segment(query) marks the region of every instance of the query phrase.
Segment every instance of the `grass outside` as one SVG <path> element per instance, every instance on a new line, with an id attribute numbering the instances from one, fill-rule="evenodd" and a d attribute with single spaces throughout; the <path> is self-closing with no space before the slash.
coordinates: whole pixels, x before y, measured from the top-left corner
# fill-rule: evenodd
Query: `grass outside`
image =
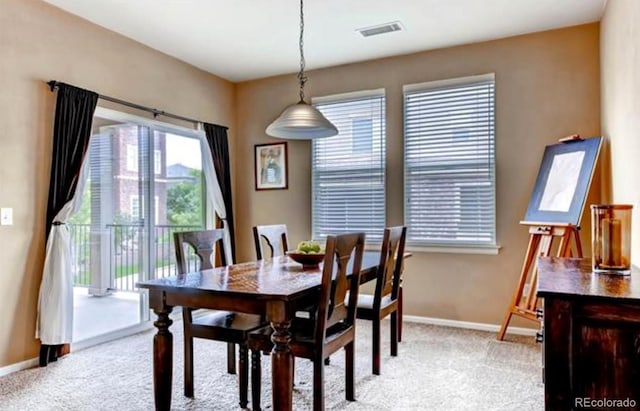
<path id="1" fill-rule="evenodd" d="M 136 263 L 131 264 L 117 265 L 115 268 L 115 278 L 117 279 L 138 273 L 140 270 L 140 264 Z M 75 274 L 74 279 L 74 285 L 79 286 L 87 286 L 91 285 L 91 276 L 89 270 L 84 270 Z M 157 260 L 156 263 L 155 269 L 162 268 L 167 266 L 171 266 L 172 262 L 168 260 Z"/>
<path id="2" fill-rule="evenodd" d="M 133 264 L 119 265 L 115 267 L 115 278 L 121 278 L 130 275 L 138 273 L 141 268 L 139 263 L 135 263 Z M 165 267 L 171 265 L 171 261 L 167 260 L 158 260 L 155 265 L 155 269 Z"/>

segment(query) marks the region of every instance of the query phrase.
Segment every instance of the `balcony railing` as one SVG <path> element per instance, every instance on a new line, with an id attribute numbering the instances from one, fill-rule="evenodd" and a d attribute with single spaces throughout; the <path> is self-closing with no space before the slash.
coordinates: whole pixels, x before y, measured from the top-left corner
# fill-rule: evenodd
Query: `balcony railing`
<path id="1" fill-rule="evenodd" d="M 148 239 L 145 235 L 145 227 L 141 224 L 108 224 L 103 231 L 94 229 L 88 224 L 68 224 L 72 243 L 74 266 L 74 286 L 79 286 L 118 291 L 138 291 L 134 284 L 142 279 L 148 265 L 151 279 L 176 275 L 174 242 L 173 237 L 174 232 L 197 230 L 203 227 L 195 225 L 158 225 L 154 226 L 155 238 L 153 246 L 149 247 L 147 243 Z M 197 256 L 189 255 L 188 270 L 195 270 L 197 266 Z"/>
<path id="2" fill-rule="evenodd" d="M 91 267 L 90 254 L 90 224 L 66 224 L 70 232 L 72 251 L 72 259 L 75 263 L 73 269 L 74 277 L 73 275 L 74 286 L 90 286 L 91 282 L 90 267 Z"/>

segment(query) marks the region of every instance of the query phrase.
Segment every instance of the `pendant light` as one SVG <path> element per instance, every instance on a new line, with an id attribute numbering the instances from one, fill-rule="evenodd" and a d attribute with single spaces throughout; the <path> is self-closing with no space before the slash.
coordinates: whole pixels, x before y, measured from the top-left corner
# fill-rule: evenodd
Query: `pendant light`
<path id="1" fill-rule="evenodd" d="M 300 35 L 299 39 L 300 57 L 300 70 L 297 76 L 299 82 L 300 92 L 300 101 L 285 108 L 278 118 L 269 125 L 266 129 L 266 133 L 271 136 L 285 139 L 300 140 L 334 136 L 338 134 L 338 130 L 332 123 L 327 120 L 323 114 L 314 107 L 305 101 L 304 88 L 307 78 L 304 73 L 305 63 L 303 48 L 304 21 L 303 4 L 303 0 L 300 0 Z"/>

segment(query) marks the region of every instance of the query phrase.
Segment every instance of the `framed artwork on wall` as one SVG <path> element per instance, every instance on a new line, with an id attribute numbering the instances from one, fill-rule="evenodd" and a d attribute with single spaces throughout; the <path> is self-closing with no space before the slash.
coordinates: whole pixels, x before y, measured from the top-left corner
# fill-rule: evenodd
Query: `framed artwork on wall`
<path id="1" fill-rule="evenodd" d="M 255 145 L 254 161 L 255 163 L 255 190 L 288 189 L 287 142 L 280 142 L 282 143 L 262 144 Z"/>
<path id="2" fill-rule="evenodd" d="M 541 164 L 524 221 L 546 223 L 567 223 L 575 225 L 579 225 L 580 220 L 599 153 L 602 139 L 600 136 L 591 138 L 546 146 Z"/>

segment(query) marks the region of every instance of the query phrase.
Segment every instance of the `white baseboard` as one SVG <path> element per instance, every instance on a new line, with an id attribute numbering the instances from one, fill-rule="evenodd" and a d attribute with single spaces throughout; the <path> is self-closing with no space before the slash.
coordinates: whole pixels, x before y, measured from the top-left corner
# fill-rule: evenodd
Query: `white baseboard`
<path id="1" fill-rule="evenodd" d="M 20 371 L 38 366 L 39 362 L 39 358 L 33 358 L 28 360 L 2 367 L 0 367 L 0 377 L 5 376 L 14 372 Z"/>
<path id="2" fill-rule="evenodd" d="M 106 334 L 90 338 L 71 344 L 71 353 L 76 352 L 86 348 L 128 336 L 137 333 L 149 330 L 153 328 L 153 322 L 149 321 L 144 323 L 139 324 L 119 330 Z M 39 358 L 34 358 L 28 360 L 2 367 L 0 367 L 0 377 L 19 371 L 39 366 Z"/>
<path id="3" fill-rule="evenodd" d="M 434 325 L 458 328 L 462 328 L 482 331 L 497 332 L 500 330 L 500 326 L 495 324 L 480 323 L 446 319 L 429 317 L 405 315 L 403 317 L 403 321 L 417 323 Z M 509 327 L 507 331 L 511 334 L 530 336 L 535 336 L 537 331 L 536 329 L 525 328 L 521 327 Z"/>

